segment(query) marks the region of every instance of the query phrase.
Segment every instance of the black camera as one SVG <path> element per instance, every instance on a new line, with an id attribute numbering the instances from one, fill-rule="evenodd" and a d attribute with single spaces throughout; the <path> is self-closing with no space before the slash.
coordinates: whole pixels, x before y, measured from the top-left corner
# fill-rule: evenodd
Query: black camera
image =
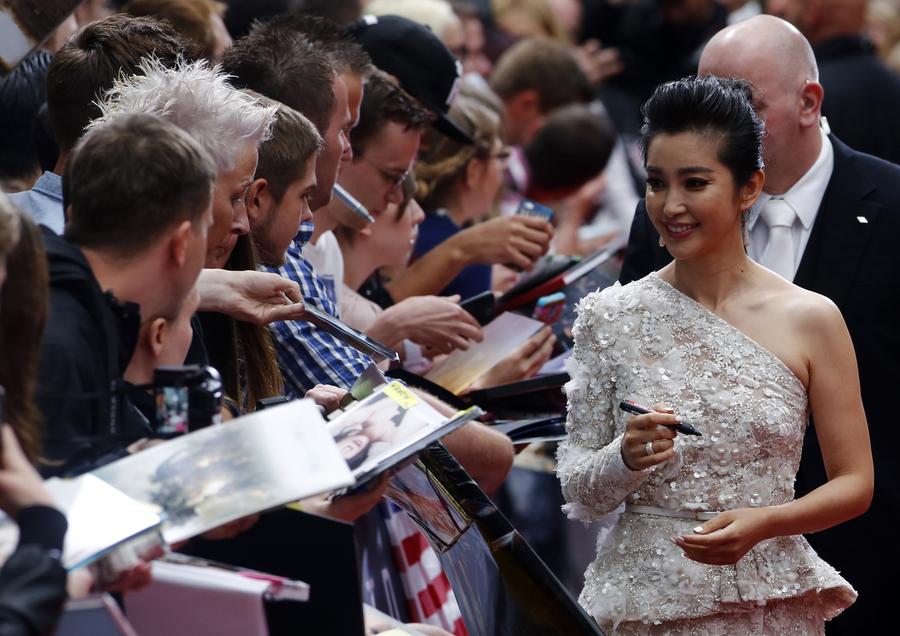
<path id="1" fill-rule="evenodd" d="M 169 437 L 206 427 L 218 420 L 223 401 L 223 387 L 220 374 L 215 368 L 208 366 L 189 365 L 185 366 L 165 366 L 155 369 L 153 381 L 153 390 L 156 409 L 155 433 L 161 437 Z"/>

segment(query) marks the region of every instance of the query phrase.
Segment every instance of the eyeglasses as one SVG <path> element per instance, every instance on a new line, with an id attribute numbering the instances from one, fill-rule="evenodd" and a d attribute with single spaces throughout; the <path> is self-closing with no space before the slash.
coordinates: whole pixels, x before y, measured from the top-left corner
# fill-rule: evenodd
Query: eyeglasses
<path id="1" fill-rule="evenodd" d="M 504 146 L 498 150 L 492 151 L 486 149 L 480 152 L 475 155 L 485 159 L 498 159 L 502 162 L 508 161 L 511 156 L 511 151 L 509 147 Z"/>
<path id="2" fill-rule="evenodd" d="M 361 155 L 361 158 L 377 170 L 384 181 L 390 184 L 392 188 L 398 187 L 402 186 L 403 182 L 407 179 L 411 171 L 411 168 L 399 175 L 395 172 L 389 171 L 368 159 L 367 157 Z"/>

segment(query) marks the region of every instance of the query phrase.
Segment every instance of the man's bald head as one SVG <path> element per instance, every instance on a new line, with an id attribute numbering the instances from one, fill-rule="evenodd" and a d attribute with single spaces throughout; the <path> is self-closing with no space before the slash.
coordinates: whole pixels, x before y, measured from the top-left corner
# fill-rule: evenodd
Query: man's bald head
<path id="1" fill-rule="evenodd" d="M 813 51 L 808 41 L 799 30 L 787 21 L 772 16 L 760 15 L 722 29 L 708 42 L 700 58 L 698 74 L 736 77 L 753 81 L 748 75 L 775 77 L 781 85 L 794 85 L 808 81 L 818 81 L 818 69 Z"/>
<path id="2" fill-rule="evenodd" d="M 822 144 L 818 129 L 823 91 L 818 81 L 818 69 L 812 49 L 804 36 L 791 24 L 781 19 L 765 15 L 755 17 L 723 29 L 708 42 L 700 58 L 698 74 L 747 80 L 753 85 L 755 106 L 766 127 L 764 146 L 767 179 L 766 191 L 772 194 L 784 193 L 814 163 Z"/>

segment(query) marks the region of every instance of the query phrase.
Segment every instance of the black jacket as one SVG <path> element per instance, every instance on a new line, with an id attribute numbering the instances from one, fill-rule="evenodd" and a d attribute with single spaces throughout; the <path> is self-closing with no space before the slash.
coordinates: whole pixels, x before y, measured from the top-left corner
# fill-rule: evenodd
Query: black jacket
<path id="1" fill-rule="evenodd" d="M 825 91 L 822 112 L 828 119 L 831 130 L 855 150 L 871 154 L 895 163 L 900 163 L 900 119 L 897 115 L 900 110 L 900 76 L 879 59 L 873 46 L 867 39 L 856 36 L 831 38 L 816 45 L 814 51 L 820 74 L 820 81 Z"/>
<path id="2" fill-rule="evenodd" d="M 34 506 L 21 511 L 17 520 L 20 532 L 18 546 L 0 570 L 0 636 L 37 636 L 51 633 L 62 611 L 66 596 L 66 572 L 60 562 L 60 557 L 67 525 L 65 517 L 57 510 L 42 506 Z"/>
<path id="3" fill-rule="evenodd" d="M 806 536 L 819 555 L 836 568 L 859 591 L 859 601 L 828 625 L 828 634 L 857 634 L 869 632 L 879 618 L 894 613 L 896 586 L 893 573 L 900 571 L 900 552 L 889 547 L 896 541 L 894 522 L 900 515 L 900 464 L 896 459 L 896 449 L 900 447 L 900 428 L 896 423 L 892 397 L 900 384 L 900 255 L 896 242 L 900 236 L 900 167 L 851 149 L 833 136 L 834 168 L 793 283 L 831 298 L 841 311 L 856 349 L 862 396 L 869 427 L 875 470 L 875 495 L 868 513 L 831 529 Z M 658 238 L 641 200 L 635 216 L 620 279 L 623 284 L 642 277 L 672 261 L 666 249 L 658 247 Z M 808 427 L 796 483 L 798 497 L 827 481 L 814 426 Z"/>
<path id="4" fill-rule="evenodd" d="M 78 474 L 124 455 L 125 446 L 149 433 L 145 423 L 122 392 L 122 378 L 134 350 L 140 328 L 139 307 L 130 303 L 119 303 L 110 293 L 102 291 L 81 250 L 43 227 L 50 279 L 50 312 L 42 343 L 37 396 L 45 427 L 43 454 L 48 461 L 41 469 L 45 475 Z"/>

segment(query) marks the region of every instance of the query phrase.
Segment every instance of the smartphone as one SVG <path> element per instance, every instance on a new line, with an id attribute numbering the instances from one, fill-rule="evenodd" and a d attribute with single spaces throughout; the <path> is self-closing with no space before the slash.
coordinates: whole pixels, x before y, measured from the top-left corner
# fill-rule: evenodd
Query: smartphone
<path id="1" fill-rule="evenodd" d="M 494 294 L 491 289 L 463 300 L 459 306 L 470 313 L 480 325 L 484 326 L 493 320 L 495 316 L 496 304 L 496 299 Z"/>
<path id="2" fill-rule="evenodd" d="M 376 362 L 386 360 L 393 362 L 399 362 L 399 354 L 386 346 L 345 324 L 336 318 L 319 309 L 311 302 L 306 302 L 304 306 L 305 315 L 304 320 L 327 332 L 349 346 L 373 358 Z"/>
<path id="3" fill-rule="evenodd" d="M 517 215 L 536 217 L 544 218 L 548 221 L 552 221 L 554 214 L 552 209 L 529 199 L 522 199 L 516 211 Z"/>
<path id="4" fill-rule="evenodd" d="M 565 308 L 565 304 L 566 298 L 564 292 L 556 292 L 556 293 L 541 297 L 536 303 L 532 317 L 548 325 L 556 323 L 561 317 Z"/>

